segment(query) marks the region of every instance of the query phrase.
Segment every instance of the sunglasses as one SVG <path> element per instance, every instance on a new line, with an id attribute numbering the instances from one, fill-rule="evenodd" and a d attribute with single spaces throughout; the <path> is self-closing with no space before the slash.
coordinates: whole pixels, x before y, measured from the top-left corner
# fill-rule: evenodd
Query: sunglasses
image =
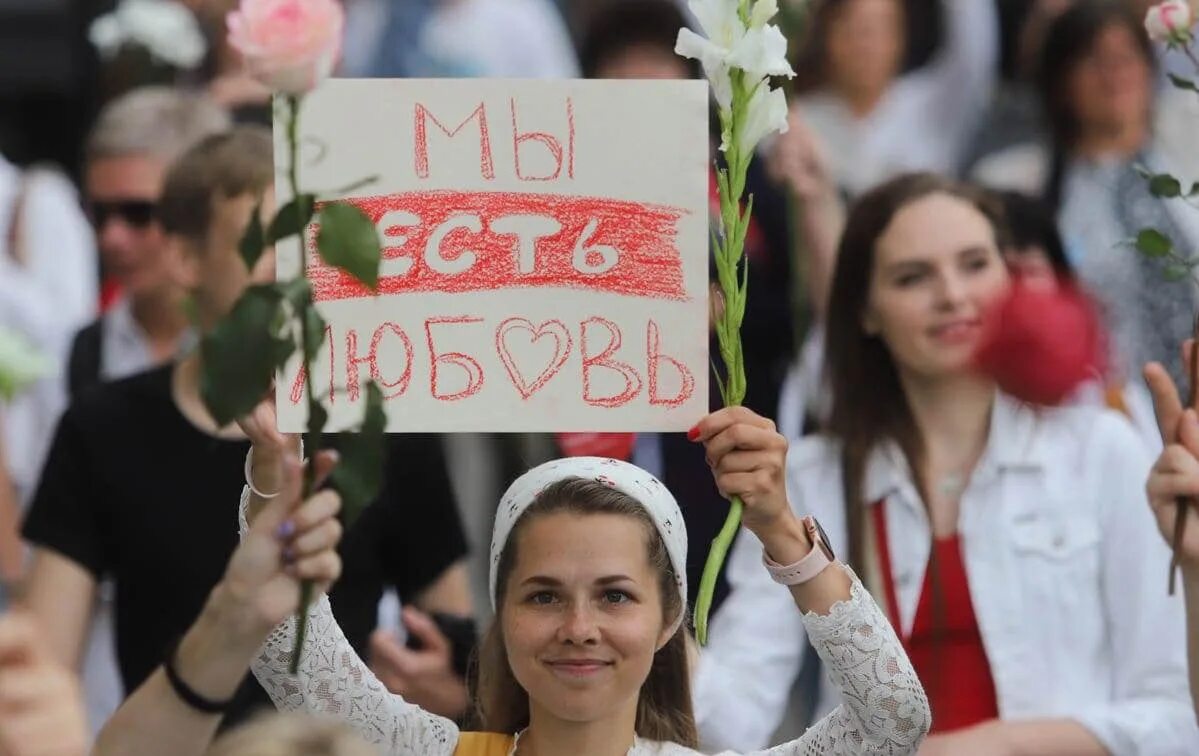
<path id="1" fill-rule="evenodd" d="M 147 200 L 116 200 L 112 201 L 93 201 L 88 204 L 88 214 L 95 229 L 102 230 L 110 219 L 119 218 L 132 228 L 143 230 L 156 220 L 157 212 L 157 206 L 155 202 Z"/>

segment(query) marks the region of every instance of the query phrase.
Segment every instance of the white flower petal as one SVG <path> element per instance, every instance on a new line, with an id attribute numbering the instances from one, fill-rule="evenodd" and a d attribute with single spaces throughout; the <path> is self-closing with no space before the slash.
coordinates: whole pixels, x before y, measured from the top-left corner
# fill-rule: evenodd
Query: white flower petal
<path id="1" fill-rule="evenodd" d="M 716 54 L 722 56 L 727 55 L 727 50 L 718 47 L 706 38 L 687 28 L 683 28 L 679 31 L 674 52 L 683 57 L 702 61 L 706 57 L 712 54 Z"/>
<path id="2" fill-rule="evenodd" d="M 721 108 L 727 110 L 731 108 L 733 96 L 732 82 L 729 68 L 720 61 L 710 66 L 705 61 L 704 65 L 705 73 L 712 89 L 714 98 Z"/>
<path id="3" fill-rule="evenodd" d="M 771 89 L 764 80 L 757 87 L 748 105 L 746 119 L 738 133 L 738 145 L 743 155 L 749 155 L 766 136 L 773 133 L 785 133 L 788 128 L 788 107 L 785 95 L 781 89 Z"/>
<path id="4" fill-rule="evenodd" d="M 757 0 L 752 9 L 750 20 L 750 28 L 759 28 L 764 26 L 777 15 L 779 8 L 776 0 Z"/>
<path id="5" fill-rule="evenodd" d="M 727 48 L 732 46 L 745 32 L 745 28 L 740 19 L 738 12 L 739 0 L 689 0 L 688 7 L 700 25 L 705 35 L 716 44 Z"/>
<path id="6" fill-rule="evenodd" d="M 710 41 L 688 29 L 681 29 L 676 43 L 675 52 L 683 57 L 699 60 L 712 87 L 715 99 L 724 108 L 730 107 L 732 98 L 732 84 L 726 59 L 729 51 L 714 44 Z"/>
<path id="7" fill-rule="evenodd" d="M 768 76 L 782 76 L 793 77 L 794 73 L 787 59 L 787 41 L 777 26 L 769 25 L 765 27 L 750 29 L 729 53 L 727 62 L 730 67 L 739 68 L 745 71 L 752 80 Z"/>

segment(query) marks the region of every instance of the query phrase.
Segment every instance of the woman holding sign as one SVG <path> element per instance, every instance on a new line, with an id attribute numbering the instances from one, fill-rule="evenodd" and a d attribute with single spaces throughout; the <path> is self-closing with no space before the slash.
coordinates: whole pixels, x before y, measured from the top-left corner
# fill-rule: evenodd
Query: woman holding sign
<path id="1" fill-rule="evenodd" d="M 244 670 L 247 648 L 262 645 L 250 666 L 280 708 L 339 717 L 389 755 L 524 756 L 535 754 L 682 756 L 697 753 L 686 637 L 686 529 L 673 495 L 652 476 L 631 464 L 603 458 L 573 458 L 551 462 L 527 472 L 510 487 L 499 506 L 492 540 L 490 582 L 497 618 L 480 647 L 476 700 L 482 732 L 468 733 L 388 692 L 348 644 L 324 597 L 312 604 L 298 675 L 288 673 L 295 632 L 294 618 L 268 629 L 295 606 L 295 585 L 286 592 L 290 601 L 250 597 L 226 603 L 217 622 L 203 616 L 189 636 L 201 636 L 207 667 L 190 671 L 207 692 L 229 688 Z M 773 561 L 759 567 L 787 586 L 808 631 L 844 698 L 842 705 L 799 739 L 770 751 L 774 755 L 914 753 L 930 724 L 926 697 L 904 652 L 879 608 L 852 572 L 836 561 L 815 520 L 795 517 L 784 493 L 783 468 L 787 445 L 770 421 L 738 407 L 707 416 L 688 435 L 704 445 L 722 493 L 745 500 L 745 524 L 764 542 Z M 254 441 L 250 480 L 242 499 L 244 545 L 274 533 L 273 552 L 293 578 L 319 553 L 330 553 L 329 531 L 313 524 L 336 510 L 336 496 L 326 491 L 295 510 L 298 462 L 285 460 L 291 442 L 273 430 L 273 406 L 264 403 L 244 428 Z M 107 752 L 185 727 L 201 732 L 202 716 L 169 695 L 137 695 L 108 729 Z M 176 669 L 176 691 L 193 684 Z M 280 568 L 258 563 L 256 576 Z M 207 701 L 209 717 L 219 711 L 219 702 Z M 267 499 L 255 492 L 283 492 Z"/>
<path id="2" fill-rule="evenodd" d="M 833 401 L 828 433 L 796 443 L 788 462 L 788 500 L 816 513 L 837 545 L 884 604 L 930 697 L 934 728 L 921 754 L 1199 754 L 1199 737 L 1188 699 L 1182 605 L 1167 596 L 1164 578 L 1170 556 L 1143 509 L 1151 455 L 1124 417 L 1097 407 L 1034 407 L 1001 392 L 992 379 L 972 369 L 986 311 L 1009 291 L 1010 277 L 997 241 L 997 221 L 989 203 L 974 191 L 929 174 L 914 174 L 887 183 L 864 195 L 851 212 L 837 258 L 828 316 L 828 355 Z M 800 669 L 803 629 L 758 570 L 759 545 L 742 538 L 729 561 L 730 597 L 715 619 L 697 677 L 697 712 L 703 722 L 718 712 L 739 723 L 742 748 L 761 741 L 780 722 L 788 687 Z M 819 711 L 833 701 L 826 683 Z"/>
<path id="3" fill-rule="evenodd" d="M 478 654 L 477 712 L 483 732 L 461 733 L 453 723 L 389 693 L 347 643 L 325 597 L 312 604 L 297 676 L 288 671 L 296 634 L 294 617 L 269 629 L 296 606 L 296 577 L 311 576 L 323 585 L 336 576 L 337 496 L 327 491 L 299 504 L 299 463 L 288 449 L 295 443 L 274 431 L 273 406 L 265 402 L 242 427 L 253 440 L 252 464 L 241 504 L 243 542 L 226 577 L 236 598 L 202 614 L 187 637 L 206 651 L 203 666 L 169 667 L 171 695 L 162 676 L 131 699 L 104 732 L 102 754 L 133 751 L 132 745 L 170 737 L 180 756 L 203 753 L 222 706 L 212 695 L 235 688 L 253 647 L 252 670 L 280 708 L 340 718 L 389 755 L 520 756 L 555 754 L 578 756 L 684 756 L 698 754 L 685 633 L 687 531 L 673 495 L 648 472 L 614 459 L 576 458 L 551 461 L 521 476 L 501 500 L 493 532 L 489 582 L 497 617 Z M 837 562 L 816 520 L 795 518 L 782 486 L 787 443 L 768 420 L 738 406 L 706 417 L 688 435 L 704 445 L 721 492 L 746 501 L 745 523 L 766 545 L 763 568 L 788 587 L 808 632 L 843 696 L 843 704 L 799 739 L 771 750 L 770 755 L 914 754 L 929 726 L 928 700 L 890 626 L 852 571 Z M 322 478 L 331 465 L 327 456 L 317 456 Z"/>
<path id="4" fill-rule="evenodd" d="M 475 696 L 482 733 L 461 733 L 452 722 L 432 715 L 385 691 L 345 640 L 324 598 L 312 607 L 298 678 L 287 673 L 296 628 L 291 620 L 275 628 L 251 668 L 280 708 L 341 716 L 390 754 L 690 754 L 697 745 L 686 644 L 686 529 L 673 496 L 653 476 L 627 463 L 602 458 L 573 458 L 551 462 L 529 471 L 512 485 L 500 503 L 491 545 L 491 596 L 498 617 L 481 644 Z M 758 567 L 786 586 L 832 678 L 844 693 L 843 704 L 800 739 L 771 752 L 777 754 L 913 753 L 929 724 L 926 698 L 886 619 L 852 573 L 836 561 L 815 520 L 794 516 L 782 484 L 786 442 L 771 422 L 739 407 L 708 415 L 688 436 L 704 445 L 722 494 L 741 496 L 746 504 L 745 524 L 764 543 L 771 562 Z M 275 490 L 281 442 L 276 433 L 253 432 L 255 490 Z M 242 499 L 252 513 L 259 503 L 247 487 Z"/>

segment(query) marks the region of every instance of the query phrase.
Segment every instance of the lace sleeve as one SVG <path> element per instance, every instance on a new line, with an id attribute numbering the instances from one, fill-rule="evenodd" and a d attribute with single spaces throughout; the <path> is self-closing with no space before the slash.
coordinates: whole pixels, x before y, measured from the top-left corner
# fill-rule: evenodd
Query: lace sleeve
<path id="1" fill-rule="evenodd" d="M 327 596 L 322 596 L 309 607 L 307 634 L 297 675 L 291 675 L 289 669 L 296 632 L 296 622 L 293 616 L 273 630 L 251 664 L 251 671 L 281 711 L 300 711 L 338 718 L 352 727 L 369 742 L 382 747 L 385 756 L 452 756 L 460 733 L 453 722 L 429 713 L 391 693 L 379 681 L 350 645 L 334 617 Z M 249 494 L 248 488 L 243 491 L 239 516 L 243 538 L 247 530 L 245 515 Z"/>
<path id="2" fill-rule="evenodd" d="M 763 752 L 771 756 L 823 756 L 843 754 L 885 754 L 891 756 L 915 753 L 931 725 L 931 714 L 925 693 L 907 656 L 890 624 L 874 600 L 851 571 L 847 568 L 853 581 L 850 600 L 836 604 L 828 615 L 806 614 L 803 619 L 809 638 L 824 664 L 825 670 L 839 691 L 842 703 L 795 741 Z"/>

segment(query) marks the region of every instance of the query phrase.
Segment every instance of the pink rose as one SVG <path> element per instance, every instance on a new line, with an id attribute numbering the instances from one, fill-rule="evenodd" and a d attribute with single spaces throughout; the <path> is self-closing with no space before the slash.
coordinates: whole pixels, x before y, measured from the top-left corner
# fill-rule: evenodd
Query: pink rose
<path id="1" fill-rule="evenodd" d="M 286 94 L 299 95 L 311 90 L 332 72 L 340 53 L 345 13 L 337 0 L 240 0 L 239 7 L 228 14 L 227 23 L 230 43 L 243 57 L 251 75 L 273 91 Z"/>
<path id="2" fill-rule="evenodd" d="M 1145 27 L 1151 39 L 1160 42 L 1180 44 L 1190 40 L 1190 29 L 1194 21 L 1194 16 L 1190 5 L 1187 0 L 1166 0 L 1148 9 L 1145 21 Z"/>

